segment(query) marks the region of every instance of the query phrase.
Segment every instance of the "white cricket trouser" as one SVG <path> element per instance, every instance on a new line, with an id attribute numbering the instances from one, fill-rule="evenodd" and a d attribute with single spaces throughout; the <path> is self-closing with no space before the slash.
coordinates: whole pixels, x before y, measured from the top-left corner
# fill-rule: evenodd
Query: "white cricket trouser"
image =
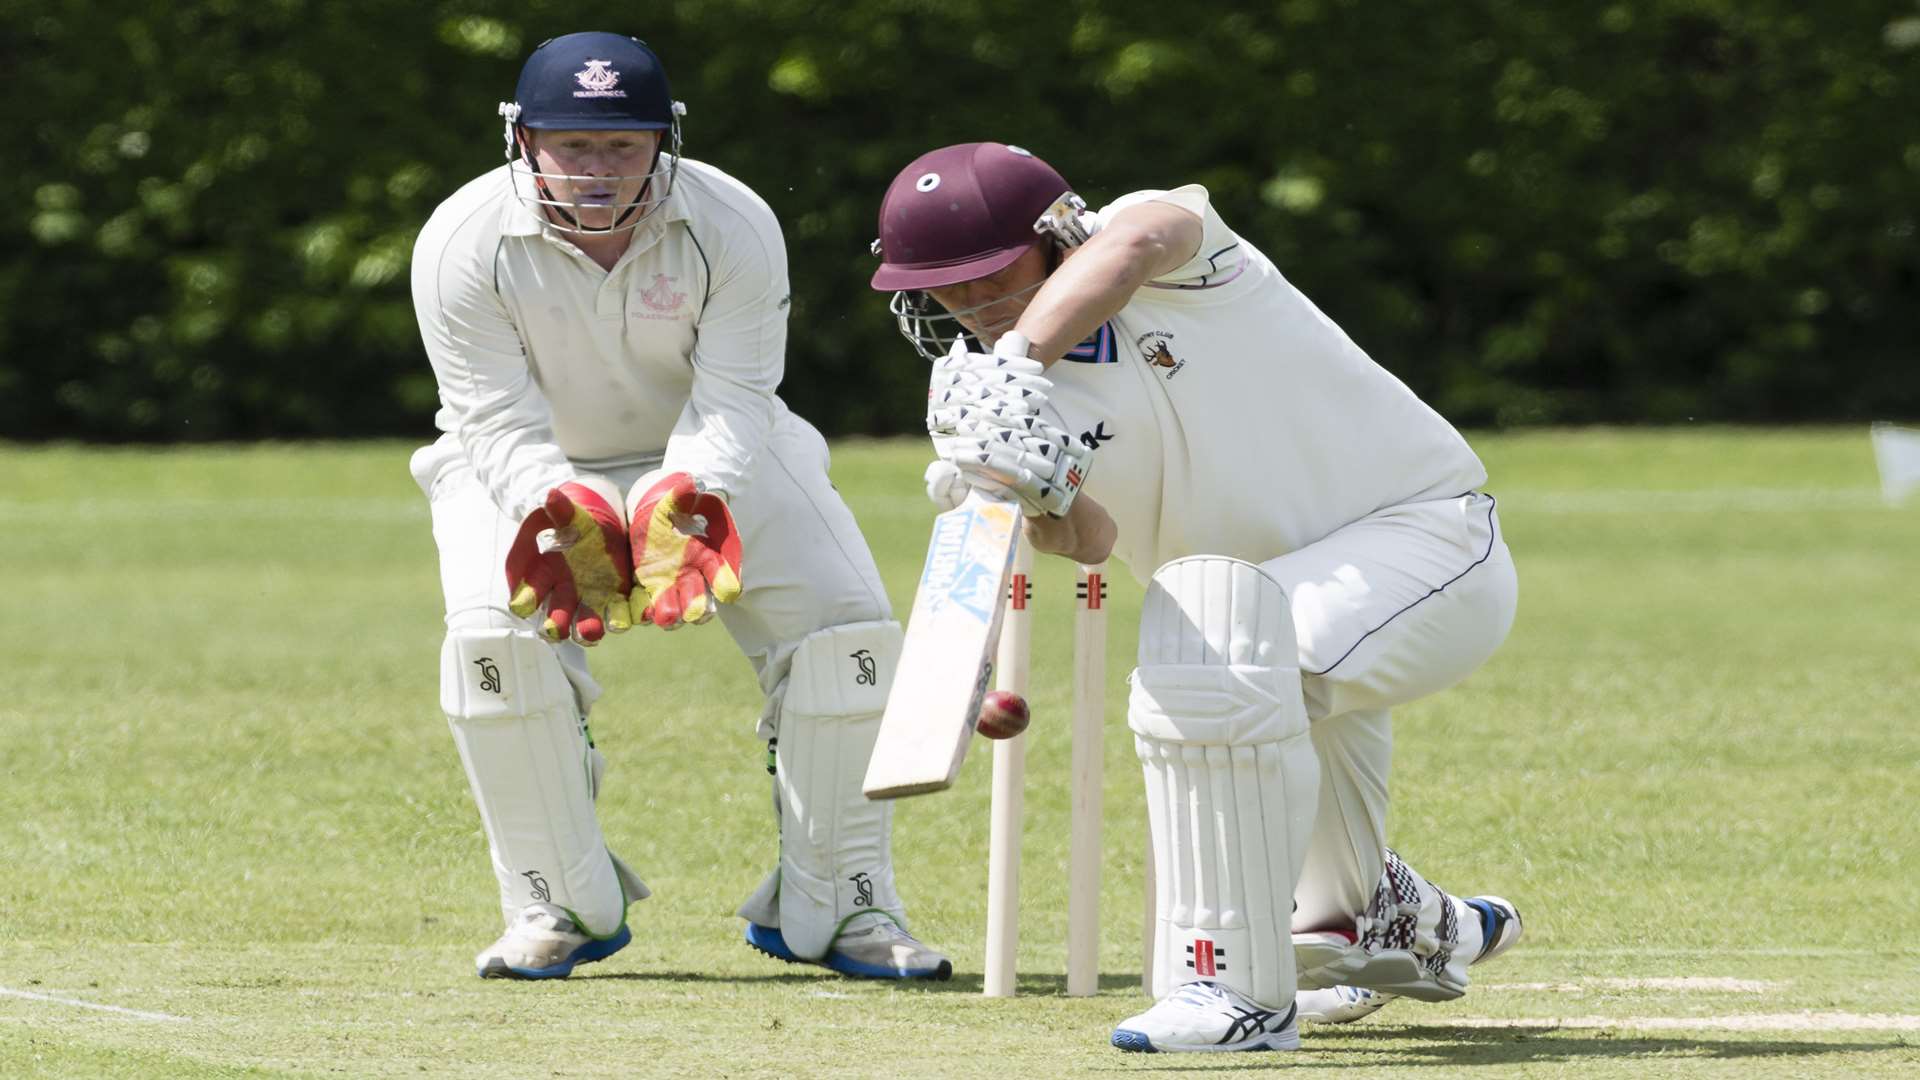
<path id="1" fill-rule="evenodd" d="M 824 629 L 891 619 L 891 610 L 869 550 L 849 510 L 829 482 L 827 445 L 811 424 L 782 410 L 748 488 L 731 495 L 730 505 L 742 538 L 742 593 L 736 602 L 721 606 L 717 617 L 754 668 L 766 699 L 757 730 L 762 739 L 775 736 L 788 673 L 800 642 Z M 520 526 L 499 512 L 450 435 L 414 454 L 413 473 L 430 500 L 449 635 L 476 630 L 536 630 L 533 621 L 516 618 L 509 610 L 503 559 Z M 552 645 L 584 717 L 601 690 L 588 671 L 586 649 L 571 641 Z M 653 627 L 642 625 L 603 644 L 627 664 L 643 659 Z M 650 466 L 638 465 L 599 472 L 624 493 Z M 503 884 L 503 907 L 518 907 Z"/>
<path id="2" fill-rule="evenodd" d="M 1377 512 L 1299 550 L 1260 565 L 1285 588 L 1290 598 L 1312 738 L 1321 762 L 1319 807 L 1296 897 L 1295 931 L 1350 926 L 1374 893 L 1384 867 L 1392 742 L 1390 709 L 1457 683 L 1491 656 L 1511 629 L 1517 602 L 1517 579 L 1491 497 L 1473 492 L 1461 497 L 1401 505 Z"/>
<path id="3" fill-rule="evenodd" d="M 782 410 L 747 490 L 730 496 L 730 506 L 742 538 L 742 595 L 735 603 L 720 606 L 718 618 L 754 668 L 763 692 L 771 694 L 785 679 L 795 647 L 812 632 L 832 626 L 891 618 L 891 609 L 874 562 L 856 521 L 828 480 L 829 451 L 819 433 L 802 418 Z M 430 498 L 448 628 L 535 629 L 535 624 L 509 613 L 503 560 L 520 524 L 500 514 L 450 434 L 414 455 L 414 476 Z M 555 646 L 586 711 L 600 691 L 587 669 L 586 650 L 569 641 Z M 640 626 L 602 644 L 630 657 L 653 629 Z M 623 494 L 650 466 L 635 466 L 602 472 Z M 759 734 L 772 736 L 775 703 L 770 703 Z"/>

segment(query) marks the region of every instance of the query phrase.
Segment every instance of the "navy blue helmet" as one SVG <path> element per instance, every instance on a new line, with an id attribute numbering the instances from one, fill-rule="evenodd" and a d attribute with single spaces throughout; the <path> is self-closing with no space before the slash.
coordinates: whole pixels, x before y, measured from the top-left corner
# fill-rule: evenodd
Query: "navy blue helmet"
<path id="1" fill-rule="evenodd" d="M 500 103 L 499 113 L 505 120 L 508 160 L 525 160 L 533 191 L 524 191 L 518 177 L 514 187 L 523 200 L 549 210 L 548 221 L 567 231 L 606 232 L 632 229 L 670 194 L 681 148 L 680 120 L 687 108 L 672 98 L 666 74 L 656 54 L 637 37 L 605 32 L 579 32 L 550 39 L 537 46 L 523 66 L 512 101 Z M 664 133 L 641 194 L 609 229 L 588 229 L 578 224 L 578 213 L 585 205 L 555 197 L 552 181 L 589 179 L 541 172 L 535 162 L 528 136 L 530 130 L 604 131 L 615 130 L 650 130 Z M 619 181 L 632 177 L 598 178 Z"/>

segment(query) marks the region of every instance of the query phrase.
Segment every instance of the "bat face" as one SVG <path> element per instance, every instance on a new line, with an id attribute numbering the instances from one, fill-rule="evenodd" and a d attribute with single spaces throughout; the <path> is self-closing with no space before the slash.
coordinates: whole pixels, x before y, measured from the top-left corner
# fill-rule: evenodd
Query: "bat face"
<path id="1" fill-rule="evenodd" d="M 905 636 L 902 652 L 863 787 L 869 798 L 889 798 L 941 790 L 951 785 L 960 770 L 988 684 L 1018 532 L 1021 515 L 1012 503 L 987 499 L 976 491 L 960 506 L 937 517 Z"/>

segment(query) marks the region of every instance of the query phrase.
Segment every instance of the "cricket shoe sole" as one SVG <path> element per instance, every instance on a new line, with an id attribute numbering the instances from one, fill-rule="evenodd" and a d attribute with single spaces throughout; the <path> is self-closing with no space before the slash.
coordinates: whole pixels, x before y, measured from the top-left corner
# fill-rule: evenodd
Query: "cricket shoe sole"
<path id="1" fill-rule="evenodd" d="M 1297 1019 L 1302 1022 L 1333 1025 L 1350 1024 L 1370 1016 L 1396 999 L 1396 995 L 1368 988 L 1342 985 L 1324 989 L 1301 990 L 1296 993 Z"/>

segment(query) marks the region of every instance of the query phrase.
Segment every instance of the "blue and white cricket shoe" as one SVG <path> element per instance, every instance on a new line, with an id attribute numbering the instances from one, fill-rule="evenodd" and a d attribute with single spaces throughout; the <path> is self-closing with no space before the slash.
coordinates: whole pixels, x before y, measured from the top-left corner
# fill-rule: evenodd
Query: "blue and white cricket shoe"
<path id="1" fill-rule="evenodd" d="M 1398 998 L 1396 994 L 1368 988 L 1342 985 L 1324 989 L 1301 990 L 1296 995 L 1297 1018 L 1303 1022 L 1335 1025 L 1352 1023 L 1370 1016 Z M 1517 942 L 1523 931 L 1523 923 L 1515 905 L 1498 896 L 1475 896 L 1461 901 L 1480 916 L 1483 945 L 1469 965 L 1475 965 L 1493 959 Z"/>
<path id="2" fill-rule="evenodd" d="M 1183 984 L 1147 1011 L 1123 1021 L 1112 1033 L 1112 1046 L 1127 1052 L 1206 1052 L 1298 1049 L 1300 1044 L 1295 1007 L 1291 1002 L 1284 1011 L 1265 1008 L 1224 984 L 1202 981 Z"/>
<path id="3" fill-rule="evenodd" d="M 947 958 L 918 941 L 896 923 L 876 912 L 877 917 L 865 920 L 861 927 L 843 930 L 823 959 L 808 960 L 798 956 L 788 946 L 780 930 L 748 921 L 744 938 L 750 946 L 767 955 L 787 962 L 817 964 L 850 976 L 876 978 L 949 980 L 953 966 Z"/>
<path id="4" fill-rule="evenodd" d="M 544 979 L 568 977 L 577 965 L 603 960 L 631 942 L 631 933 L 624 921 L 614 934 L 598 939 L 582 931 L 562 907 L 537 902 L 521 910 L 500 938 L 476 957 L 477 974 L 483 978 Z"/>
<path id="5" fill-rule="evenodd" d="M 1368 988 L 1342 985 L 1329 988 L 1300 990 L 1296 994 L 1296 1008 L 1299 1022 L 1336 1025 L 1352 1023 L 1365 1018 L 1397 999 L 1397 995 Z"/>
<path id="6" fill-rule="evenodd" d="M 1476 965 L 1493 959 L 1516 943 L 1523 933 L 1522 921 L 1515 905 L 1501 897 L 1488 895 L 1465 898 L 1464 903 L 1480 915 L 1482 930 L 1482 948 L 1471 963 Z"/>

